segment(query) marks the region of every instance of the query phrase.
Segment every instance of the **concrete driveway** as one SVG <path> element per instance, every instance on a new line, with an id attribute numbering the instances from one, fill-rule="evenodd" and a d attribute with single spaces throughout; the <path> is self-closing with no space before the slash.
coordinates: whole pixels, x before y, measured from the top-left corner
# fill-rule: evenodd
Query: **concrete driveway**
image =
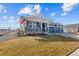
<path id="1" fill-rule="evenodd" d="M 79 41 L 79 35 L 69 34 L 61 34 L 62 36 L 69 37 L 74 39 L 78 39 Z"/>
<path id="2" fill-rule="evenodd" d="M 78 39 L 79 41 L 79 35 L 77 35 L 66 33 L 56 33 L 56 35 L 60 35 L 65 37 L 69 37 L 74 39 Z"/>

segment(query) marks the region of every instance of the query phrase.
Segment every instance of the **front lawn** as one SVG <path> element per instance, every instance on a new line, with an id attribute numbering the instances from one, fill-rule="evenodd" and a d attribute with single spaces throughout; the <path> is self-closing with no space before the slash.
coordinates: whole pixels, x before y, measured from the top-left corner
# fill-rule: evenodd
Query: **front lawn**
<path id="1" fill-rule="evenodd" d="M 56 35 L 51 36 L 43 35 L 41 36 L 31 36 L 23 37 L 19 37 L 15 39 L 4 41 L 0 41 L 0 55 L 4 55 L 7 56 L 5 55 L 10 56 L 62 56 L 67 55 L 75 49 L 79 47 L 79 41 L 78 40 L 70 39 L 72 38 L 67 38 L 59 36 L 54 36 Z"/>

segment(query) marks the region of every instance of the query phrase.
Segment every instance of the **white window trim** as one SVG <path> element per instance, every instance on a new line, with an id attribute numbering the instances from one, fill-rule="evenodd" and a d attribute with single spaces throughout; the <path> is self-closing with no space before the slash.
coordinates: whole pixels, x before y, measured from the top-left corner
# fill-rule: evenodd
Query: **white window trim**
<path id="1" fill-rule="evenodd" d="M 34 24 L 34 22 L 30 21 L 28 21 L 33 23 L 30 23 L 28 24 L 28 28 L 33 29 L 37 29 L 36 21 Z M 29 27 L 30 24 L 32 27 Z M 35 26 L 35 27 L 34 28 L 34 26 Z"/>

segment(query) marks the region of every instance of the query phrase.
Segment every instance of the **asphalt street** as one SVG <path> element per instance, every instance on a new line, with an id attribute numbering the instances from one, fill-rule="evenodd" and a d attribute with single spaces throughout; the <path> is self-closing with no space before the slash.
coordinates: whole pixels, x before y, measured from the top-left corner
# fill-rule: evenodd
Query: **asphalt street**
<path id="1" fill-rule="evenodd" d="M 12 39 L 17 37 L 15 32 L 12 32 L 5 34 L 2 36 L 0 36 L 0 41 L 3 40 L 7 40 Z"/>

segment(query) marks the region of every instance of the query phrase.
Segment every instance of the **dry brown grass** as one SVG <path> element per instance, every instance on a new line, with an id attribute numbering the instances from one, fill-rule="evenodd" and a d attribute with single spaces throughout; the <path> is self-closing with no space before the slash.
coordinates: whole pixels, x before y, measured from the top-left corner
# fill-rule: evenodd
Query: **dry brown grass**
<path id="1" fill-rule="evenodd" d="M 76 48 L 79 47 L 79 41 L 78 40 L 74 40 L 70 38 L 66 38 L 59 36 L 28 36 L 26 37 L 20 37 L 12 40 L 2 41 L 0 43 L 0 55 L 4 56 L 2 55 L 9 56 L 61 56 L 62 54 L 62 56 L 66 55 L 72 51 Z"/>

